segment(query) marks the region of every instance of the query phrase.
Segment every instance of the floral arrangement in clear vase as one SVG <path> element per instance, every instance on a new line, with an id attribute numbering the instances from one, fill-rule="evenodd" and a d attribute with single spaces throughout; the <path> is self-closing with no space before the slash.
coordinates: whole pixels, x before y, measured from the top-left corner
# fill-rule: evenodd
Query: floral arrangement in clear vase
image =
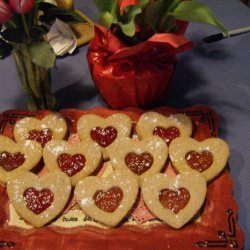
<path id="1" fill-rule="evenodd" d="M 4 58 L 12 52 L 16 65 L 22 87 L 27 96 L 27 109 L 31 111 L 41 109 L 58 110 L 58 101 L 51 90 L 51 68 L 55 68 L 56 55 L 50 44 L 46 39 L 46 35 L 57 18 L 68 24 L 83 23 L 87 22 L 80 14 L 71 9 L 67 9 L 56 6 L 43 0 L 0 0 L 0 58 Z"/>

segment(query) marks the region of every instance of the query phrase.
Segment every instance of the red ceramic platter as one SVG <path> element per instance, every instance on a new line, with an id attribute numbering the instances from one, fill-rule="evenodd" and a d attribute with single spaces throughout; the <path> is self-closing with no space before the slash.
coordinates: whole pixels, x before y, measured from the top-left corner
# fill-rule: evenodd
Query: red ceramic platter
<path id="1" fill-rule="evenodd" d="M 200 213 L 200 219 L 191 221 L 179 230 L 173 229 L 163 223 L 153 224 L 149 226 L 123 224 L 118 227 L 111 229 L 105 229 L 89 225 L 72 228 L 64 228 L 51 225 L 36 229 L 25 229 L 8 225 L 9 215 L 8 202 L 8 198 L 5 187 L 0 186 L 0 247 L 29 250 L 30 249 L 75 249 L 153 249 L 197 249 L 201 248 L 214 249 L 243 249 L 243 234 L 237 222 L 237 215 L 238 209 L 232 193 L 233 187 L 233 183 L 228 171 L 228 166 L 218 178 L 208 185 L 207 197 L 203 207 Z M 217 115 L 211 108 L 204 106 L 196 106 L 181 110 L 165 107 L 155 109 L 153 110 L 166 115 L 177 113 L 184 113 L 192 119 L 194 128 L 193 137 L 198 140 L 203 140 L 210 137 L 218 137 L 218 120 Z M 96 108 L 89 110 L 61 110 L 60 112 L 68 121 L 69 134 L 76 133 L 76 123 L 80 116 L 91 113 L 105 117 L 117 112 L 121 112 L 130 116 L 133 122 L 133 129 L 140 116 L 144 111 L 134 108 L 130 108 L 119 111 L 101 108 Z M 50 112 L 48 111 L 29 112 L 18 110 L 12 110 L 1 113 L 0 118 L 0 133 L 13 138 L 12 133 L 15 123 L 20 119 L 27 116 L 33 116 L 40 119 Z"/>

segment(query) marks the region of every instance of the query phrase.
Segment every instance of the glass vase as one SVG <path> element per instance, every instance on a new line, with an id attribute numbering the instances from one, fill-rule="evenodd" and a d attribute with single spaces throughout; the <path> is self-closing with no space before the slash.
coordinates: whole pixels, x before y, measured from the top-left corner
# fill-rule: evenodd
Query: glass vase
<path id="1" fill-rule="evenodd" d="M 13 50 L 13 55 L 20 80 L 23 89 L 27 97 L 27 109 L 30 111 L 35 111 L 41 109 L 54 110 L 58 110 L 58 102 L 55 96 L 51 91 L 51 69 L 43 67 L 37 65 L 32 62 L 31 57 L 29 51 L 29 47 L 27 43 L 23 43 L 17 45 Z"/>

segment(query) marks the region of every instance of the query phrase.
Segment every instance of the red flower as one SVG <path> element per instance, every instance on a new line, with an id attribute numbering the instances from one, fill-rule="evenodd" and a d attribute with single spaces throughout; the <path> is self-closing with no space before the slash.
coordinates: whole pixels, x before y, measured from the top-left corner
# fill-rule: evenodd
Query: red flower
<path id="1" fill-rule="evenodd" d="M 36 0 L 9 0 L 9 3 L 12 8 L 16 13 L 23 14 L 28 12 L 34 7 L 35 1 Z"/>
<path id="2" fill-rule="evenodd" d="M 119 0 L 120 12 L 122 14 L 124 10 L 124 8 L 130 5 L 135 5 L 139 4 L 139 0 Z"/>
<path id="3" fill-rule="evenodd" d="M 12 18 L 13 14 L 13 12 L 9 5 L 4 1 L 2 0 L 0 0 L 0 23 L 2 24 L 7 22 Z"/>

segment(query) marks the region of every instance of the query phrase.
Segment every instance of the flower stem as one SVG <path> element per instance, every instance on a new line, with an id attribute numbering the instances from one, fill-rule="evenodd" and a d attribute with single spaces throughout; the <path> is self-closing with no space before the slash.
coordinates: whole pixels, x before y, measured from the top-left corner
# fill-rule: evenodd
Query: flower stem
<path id="1" fill-rule="evenodd" d="M 36 2 L 34 7 L 33 16 L 33 24 L 36 25 L 37 25 L 38 20 L 38 16 L 39 4 L 41 3 L 37 2 Z"/>
<path id="2" fill-rule="evenodd" d="M 7 22 L 15 28 L 17 28 L 17 26 L 13 20 L 10 20 Z"/>
<path id="3" fill-rule="evenodd" d="M 16 64 L 16 66 L 18 73 L 20 77 L 21 85 L 25 93 L 27 94 L 28 98 L 29 107 L 32 107 L 33 110 L 35 110 L 39 108 L 39 106 L 33 93 L 33 92 L 28 83 L 27 76 L 28 73 L 26 69 L 26 63 L 24 55 L 22 50 L 20 49 L 15 49 L 13 50 L 13 54 Z"/>
<path id="4" fill-rule="evenodd" d="M 23 48 L 25 62 L 27 66 L 27 71 L 28 77 L 27 75 L 28 81 L 29 87 L 30 87 L 36 97 L 38 97 L 40 96 L 40 92 L 36 82 L 36 79 L 34 70 L 34 66 L 31 60 L 29 52 L 28 45 L 26 44 L 24 44 L 24 50 Z"/>
<path id="5" fill-rule="evenodd" d="M 26 34 L 28 39 L 30 39 L 30 34 L 27 22 L 24 14 L 21 14 L 21 16 L 24 28 Z"/>
<path id="6" fill-rule="evenodd" d="M 41 95 L 40 97 L 44 106 L 45 109 L 48 109 L 47 101 L 46 99 L 46 95 L 44 90 L 44 86 L 46 82 L 46 80 L 44 76 L 44 72 L 42 72 L 46 69 L 42 68 L 41 68 L 37 66 L 36 66 L 37 75 L 39 79 L 40 79 L 43 84 L 40 84 L 40 95 Z"/>

